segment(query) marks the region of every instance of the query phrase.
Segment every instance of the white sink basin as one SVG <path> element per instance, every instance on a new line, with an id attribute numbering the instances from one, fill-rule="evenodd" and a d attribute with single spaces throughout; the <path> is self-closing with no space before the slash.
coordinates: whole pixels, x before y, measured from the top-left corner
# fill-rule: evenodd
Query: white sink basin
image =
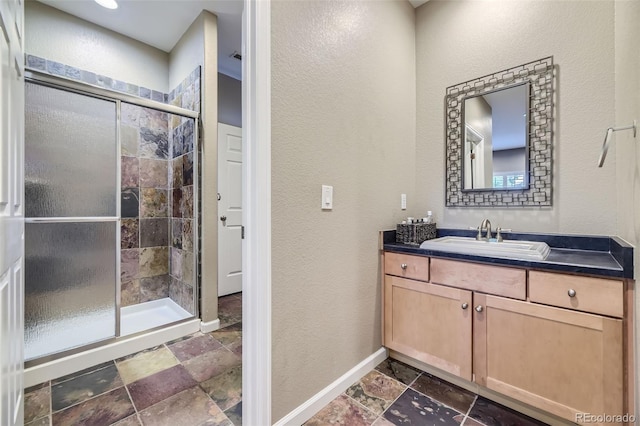
<path id="1" fill-rule="evenodd" d="M 476 240 L 475 238 L 467 237 L 446 236 L 425 241 L 420 245 L 420 248 L 434 250 L 464 254 L 482 256 L 497 257 L 522 260 L 545 260 L 551 250 L 545 242 L 539 242 L 516 240 L 505 240 L 501 242 L 494 241 Z"/>

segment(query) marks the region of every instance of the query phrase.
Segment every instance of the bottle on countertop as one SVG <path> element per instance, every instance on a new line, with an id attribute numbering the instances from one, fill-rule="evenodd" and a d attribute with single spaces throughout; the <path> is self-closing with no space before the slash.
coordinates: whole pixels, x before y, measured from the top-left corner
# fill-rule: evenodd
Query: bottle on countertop
<path id="1" fill-rule="evenodd" d="M 434 219 L 432 211 L 428 211 L 427 214 L 427 215 L 423 220 L 424 223 L 432 224 L 435 223 L 435 219 Z"/>

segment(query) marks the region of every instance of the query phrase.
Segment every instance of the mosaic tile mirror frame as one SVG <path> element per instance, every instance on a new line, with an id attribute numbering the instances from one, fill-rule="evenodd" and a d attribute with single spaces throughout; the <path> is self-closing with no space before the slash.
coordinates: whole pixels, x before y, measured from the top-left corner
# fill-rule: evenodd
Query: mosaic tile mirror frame
<path id="1" fill-rule="evenodd" d="M 446 188 L 446 207 L 532 207 L 552 205 L 552 176 L 553 144 L 552 133 L 554 86 L 555 69 L 552 56 L 541 59 L 504 70 L 448 87 L 445 94 Z M 530 88 L 527 122 L 529 139 L 528 148 L 528 187 L 521 189 L 505 189 L 463 190 L 464 99 L 523 83 L 528 83 Z"/>

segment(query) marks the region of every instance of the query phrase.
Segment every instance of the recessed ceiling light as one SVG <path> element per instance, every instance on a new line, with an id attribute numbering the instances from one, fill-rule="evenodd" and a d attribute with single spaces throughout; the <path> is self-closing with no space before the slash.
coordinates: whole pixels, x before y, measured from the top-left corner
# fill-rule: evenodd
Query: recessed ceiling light
<path id="1" fill-rule="evenodd" d="M 95 0 L 96 2 L 97 3 L 102 6 L 109 9 L 117 9 L 118 7 L 116 0 Z"/>

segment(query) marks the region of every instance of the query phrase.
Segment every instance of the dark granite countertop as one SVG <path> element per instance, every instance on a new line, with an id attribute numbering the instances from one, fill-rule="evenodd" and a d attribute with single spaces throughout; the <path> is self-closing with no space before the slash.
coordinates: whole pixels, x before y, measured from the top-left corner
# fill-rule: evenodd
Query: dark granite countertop
<path id="1" fill-rule="evenodd" d="M 633 278 L 633 246 L 618 237 L 545 234 L 521 233 L 503 233 L 504 238 L 510 240 L 544 241 L 552 248 L 549 255 L 545 261 L 528 261 L 486 256 L 471 255 L 424 249 L 419 246 L 395 242 L 395 230 L 383 232 L 383 246 L 385 251 L 399 252 L 432 257 L 463 260 L 496 265 L 515 266 L 530 269 L 547 270 L 609 277 L 626 278 Z M 446 229 L 438 228 L 436 237 L 451 236 L 475 237 L 476 231 L 471 230 Z"/>

